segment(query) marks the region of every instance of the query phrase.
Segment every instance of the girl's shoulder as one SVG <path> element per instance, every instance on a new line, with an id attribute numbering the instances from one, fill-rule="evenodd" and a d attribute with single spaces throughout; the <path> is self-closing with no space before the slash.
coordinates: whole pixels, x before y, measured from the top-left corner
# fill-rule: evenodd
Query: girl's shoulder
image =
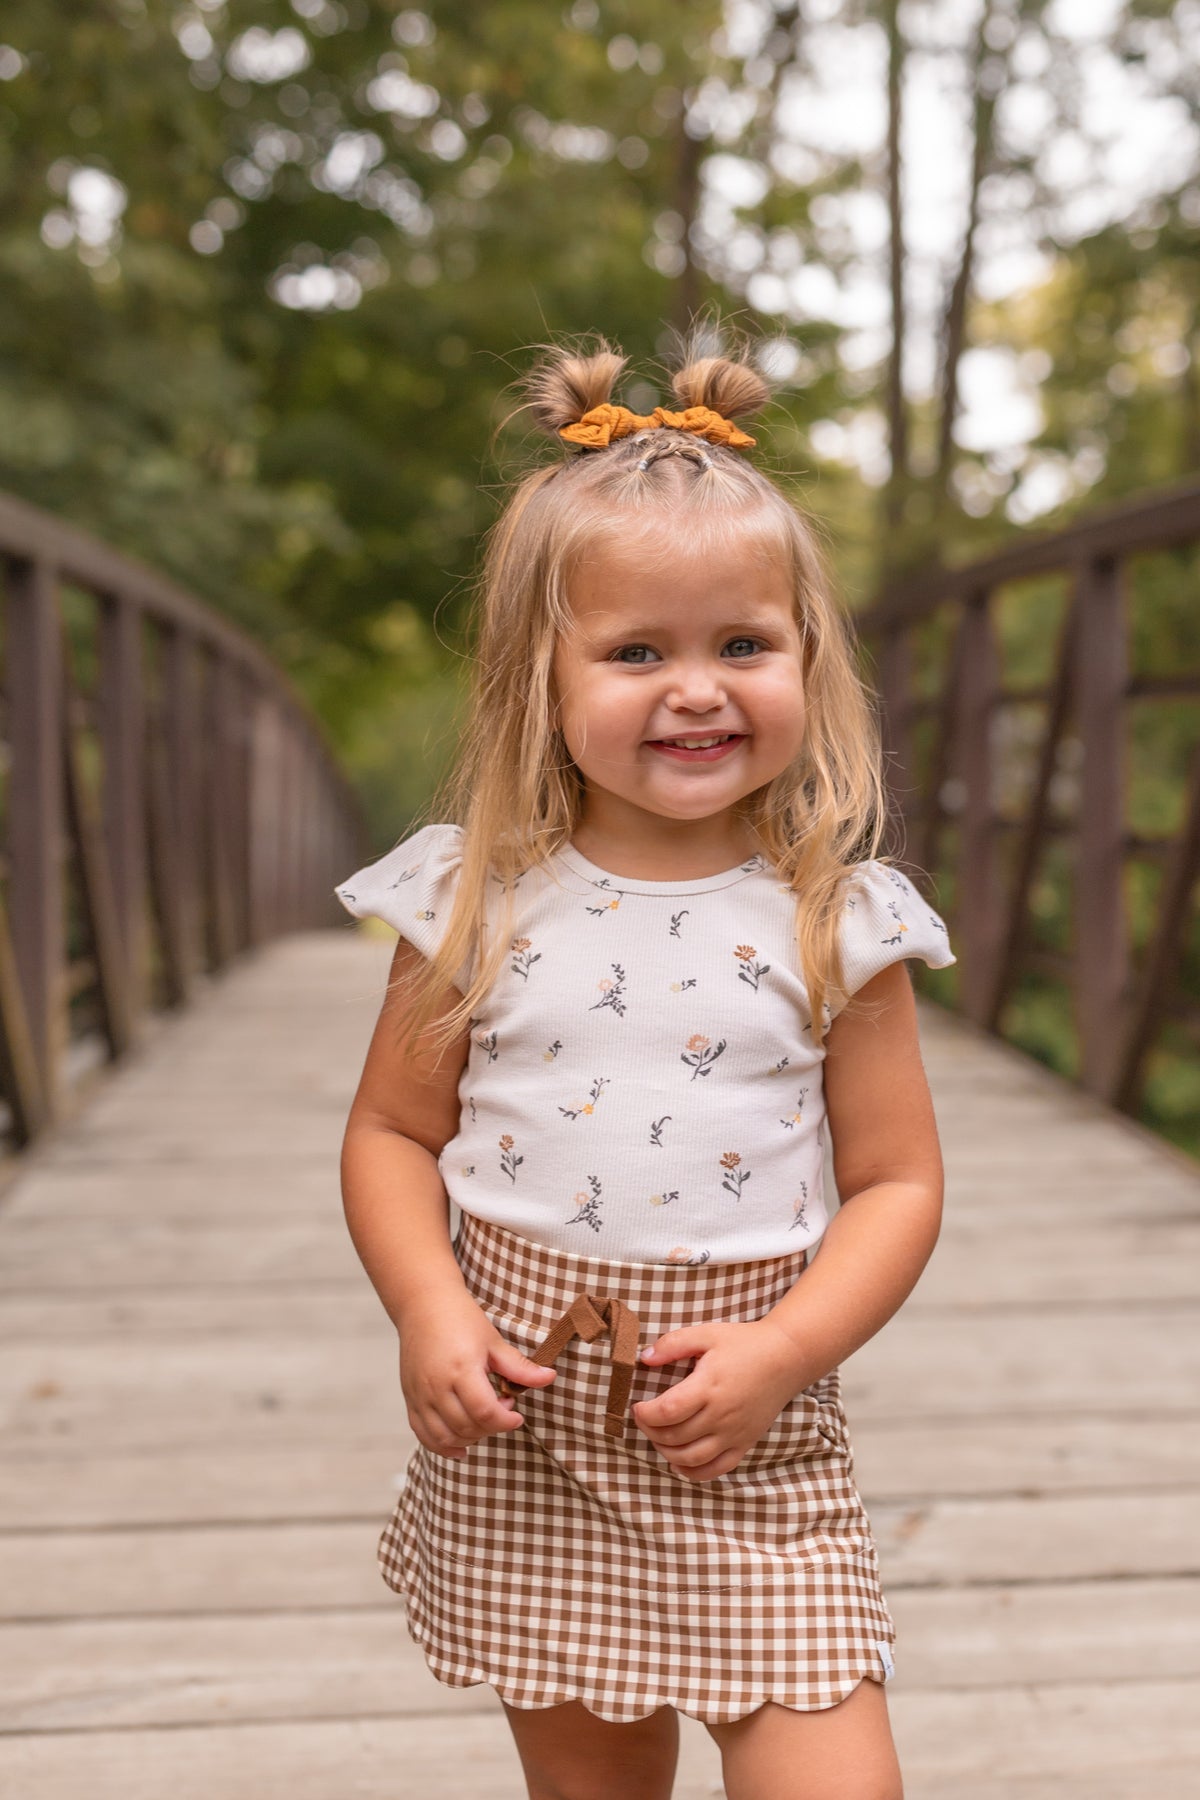
<path id="1" fill-rule="evenodd" d="M 840 921 L 842 953 L 847 995 L 852 995 L 891 963 L 907 958 L 921 958 L 931 969 L 952 966 L 957 960 L 950 947 L 948 928 L 941 917 L 900 870 L 875 858 L 853 865 L 843 885 L 843 903 Z"/>
<path id="2" fill-rule="evenodd" d="M 409 883 L 441 879 L 461 866 L 463 833 L 460 826 L 448 823 L 434 823 L 425 826 L 403 840 L 379 858 L 364 865 L 336 886 L 336 895 L 350 911 L 361 917 L 365 903 L 372 899 L 397 893 Z"/>
<path id="3" fill-rule="evenodd" d="M 455 883 L 461 868 L 463 835 L 461 827 L 450 823 L 427 824 L 378 859 L 353 872 L 335 887 L 336 897 L 354 918 L 380 918 L 427 956 L 434 950 L 448 919 Z"/>

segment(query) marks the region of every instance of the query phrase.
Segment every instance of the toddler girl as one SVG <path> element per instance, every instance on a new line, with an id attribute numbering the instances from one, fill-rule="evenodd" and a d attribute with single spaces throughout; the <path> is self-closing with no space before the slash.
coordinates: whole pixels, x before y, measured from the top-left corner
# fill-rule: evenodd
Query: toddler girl
<path id="1" fill-rule="evenodd" d="M 943 1171 L 904 957 L 953 964 L 944 922 L 879 851 L 886 822 L 877 723 L 806 519 L 746 454 L 756 441 L 732 422 L 763 407 L 770 392 L 747 359 L 688 358 L 672 380 L 678 409 L 637 416 L 610 399 L 626 360 L 603 342 L 593 355 L 551 350 L 524 380 L 529 407 L 560 452 L 520 484 L 490 535 L 481 587 L 474 705 L 450 810 L 337 890 L 352 915 L 382 917 L 399 932 L 391 980 L 346 1129 L 342 1168 L 347 1224 L 399 1336 L 401 1382 L 418 1448 L 379 1549 L 382 1568 L 437 1679 L 455 1688 L 489 1682 L 502 1699 L 533 1800 L 667 1800 L 673 1784 L 680 1710 L 703 1720 L 720 1747 L 729 1800 L 896 1800 L 901 1788 L 884 1699 L 894 1636 L 839 1398 L 838 1364 L 884 1325 L 916 1283 L 938 1233 Z M 828 1220 L 822 1183 L 827 1129 L 841 1208 Z"/>

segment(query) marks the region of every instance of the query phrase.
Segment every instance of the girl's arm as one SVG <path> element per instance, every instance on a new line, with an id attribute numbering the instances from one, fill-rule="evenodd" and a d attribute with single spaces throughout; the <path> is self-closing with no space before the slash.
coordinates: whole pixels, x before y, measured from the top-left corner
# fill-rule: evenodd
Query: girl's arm
<path id="1" fill-rule="evenodd" d="M 497 1333 L 467 1290 L 451 1244 L 448 1197 L 437 1166 L 442 1149 L 459 1128 L 458 1083 L 470 1049 L 468 1031 L 437 1055 L 426 1032 L 410 1050 L 401 1047 L 406 1017 L 404 994 L 391 984 L 414 968 L 420 954 L 402 938 L 397 944 L 385 998 L 346 1125 L 341 1156 L 341 1181 L 347 1227 L 362 1263 L 400 1337 L 402 1382 L 413 1430 L 425 1446 L 448 1455 L 463 1455 L 468 1442 L 523 1423 L 510 1401 L 498 1397 L 487 1378 L 489 1368 L 523 1384 L 543 1386 L 554 1373 L 530 1362 Z M 459 997 L 449 989 L 448 1006 Z"/>
<path id="2" fill-rule="evenodd" d="M 943 1166 L 933 1106 L 920 1053 L 915 1001 L 908 968 L 902 961 L 888 966 L 858 991 L 870 1010 L 839 1013 L 828 1033 L 824 1086 L 836 1184 L 842 1201 L 806 1274 L 766 1317 L 786 1330 L 796 1343 L 803 1386 L 810 1385 L 876 1334 L 908 1297 L 933 1252 L 940 1226 L 944 1183 Z"/>
<path id="3" fill-rule="evenodd" d="M 827 1036 L 824 1088 L 838 1192 L 844 1199 L 808 1269 L 777 1305 L 752 1325 L 716 1324 L 670 1332 L 643 1359 L 656 1365 L 689 1357 L 698 1358 L 696 1370 L 659 1397 L 635 1408 L 636 1422 L 681 1472 L 702 1481 L 729 1471 L 762 1434 L 790 1398 L 819 1379 L 879 1331 L 909 1295 L 932 1252 L 940 1226 L 944 1174 L 933 1109 L 920 1054 L 914 994 L 905 964 L 896 962 L 863 986 L 856 998 L 868 1005 L 838 1015 Z"/>

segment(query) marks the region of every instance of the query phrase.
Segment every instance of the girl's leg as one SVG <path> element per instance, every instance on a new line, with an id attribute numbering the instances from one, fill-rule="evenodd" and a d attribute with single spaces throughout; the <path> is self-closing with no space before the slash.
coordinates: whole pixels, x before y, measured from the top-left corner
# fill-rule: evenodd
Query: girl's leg
<path id="1" fill-rule="evenodd" d="M 679 1749 L 678 1717 L 673 1708 L 664 1706 L 644 1719 L 622 1725 L 600 1719 L 575 1701 L 539 1710 L 519 1709 L 503 1702 L 522 1764 L 531 1800 L 633 1800 L 670 1800 Z"/>
<path id="2" fill-rule="evenodd" d="M 742 1720 L 707 1727 L 721 1751 L 727 1800 L 903 1800 L 901 1775 L 892 1738 L 883 1686 L 866 1678 L 844 1701 L 826 1711 L 800 1712 L 770 1702 Z"/>

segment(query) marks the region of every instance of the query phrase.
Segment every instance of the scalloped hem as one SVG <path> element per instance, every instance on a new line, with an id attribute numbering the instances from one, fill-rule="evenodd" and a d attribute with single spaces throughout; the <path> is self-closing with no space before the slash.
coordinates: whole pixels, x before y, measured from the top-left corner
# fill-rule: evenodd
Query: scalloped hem
<path id="1" fill-rule="evenodd" d="M 587 1712 L 607 1723 L 630 1724 L 649 1717 L 665 1706 L 706 1726 L 736 1723 L 754 1713 L 767 1703 L 777 1704 L 795 1712 L 827 1712 L 847 1698 L 866 1679 L 885 1686 L 889 1677 L 879 1665 L 847 1672 L 831 1699 L 809 1704 L 794 1696 L 783 1698 L 776 1692 L 762 1692 L 738 1698 L 732 1710 L 687 1703 L 666 1694 L 649 1701 L 641 1712 L 605 1710 L 604 1702 L 587 1689 L 563 1689 L 550 1698 L 532 1701 L 515 1697 L 523 1691 L 523 1684 L 509 1677 L 484 1673 L 464 1677 L 440 1671 L 427 1645 L 419 1637 L 405 1614 L 410 1636 L 423 1653 L 430 1671 L 440 1684 L 457 1690 L 488 1684 L 505 1703 L 520 1711 L 540 1711 L 577 1701 Z"/>

